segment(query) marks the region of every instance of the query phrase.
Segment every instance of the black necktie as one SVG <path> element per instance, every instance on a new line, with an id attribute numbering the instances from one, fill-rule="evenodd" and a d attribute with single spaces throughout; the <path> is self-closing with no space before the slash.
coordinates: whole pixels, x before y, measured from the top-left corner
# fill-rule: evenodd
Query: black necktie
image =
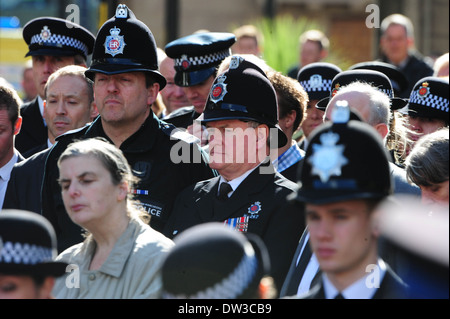
<path id="1" fill-rule="evenodd" d="M 305 247 L 301 255 L 299 262 L 291 279 L 286 293 L 287 296 L 291 296 L 296 295 L 298 290 L 301 279 L 310 260 L 312 255 L 312 252 L 309 243 L 309 238 L 306 243 Z"/>
<path id="2" fill-rule="evenodd" d="M 343 295 L 339 292 L 334 298 L 335 299 L 345 299 Z"/>
<path id="3" fill-rule="evenodd" d="M 228 199 L 228 192 L 229 194 L 232 190 L 232 189 L 231 185 L 225 182 L 224 182 L 220 184 L 218 197 L 220 200 L 224 200 Z"/>

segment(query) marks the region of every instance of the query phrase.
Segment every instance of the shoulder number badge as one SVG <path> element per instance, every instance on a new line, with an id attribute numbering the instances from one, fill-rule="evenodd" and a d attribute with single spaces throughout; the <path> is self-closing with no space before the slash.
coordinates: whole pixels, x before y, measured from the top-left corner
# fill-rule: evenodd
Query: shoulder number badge
<path id="1" fill-rule="evenodd" d="M 313 155 L 307 160 L 312 166 L 312 174 L 315 174 L 319 176 L 322 182 L 326 183 L 332 175 L 340 176 L 342 167 L 348 163 L 348 161 L 343 154 L 345 146 L 336 144 L 340 136 L 337 133 L 329 132 L 321 135 L 320 140 L 322 144 L 313 144 Z"/>
<path id="2" fill-rule="evenodd" d="M 124 41 L 124 36 L 119 35 L 119 34 L 121 30 L 115 26 L 109 30 L 111 35 L 106 37 L 105 44 L 104 43 L 105 49 L 105 53 L 112 55 L 113 57 L 118 54 L 123 54 L 123 51 L 126 44 Z"/>

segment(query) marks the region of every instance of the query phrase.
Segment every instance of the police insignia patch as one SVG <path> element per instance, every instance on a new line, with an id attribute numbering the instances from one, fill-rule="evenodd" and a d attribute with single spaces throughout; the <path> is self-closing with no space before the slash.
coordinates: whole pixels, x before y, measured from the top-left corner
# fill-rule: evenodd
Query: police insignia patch
<path id="1" fill-rule="evenodd" d="M 257 215 L 261 210 L 262 207 L 260 202 L 258 201 L 257 201 L 248 208 L 248 213 L 250 214 L 249 218 L 256 219 L 260 216 L 258 215 Z"/>
<path id="2" fill-rule="evenodd" d="M 47 27 L 49 26 L 44 26 L 42 30 L 41 31 L 40 35 L 43 41 L 47 41 L 51 36 L 51 33 L 49 28 Z"/>
<path id="3" fill-rule="evenodd" d="M 322 86 L 323 85 L 322 80 L 322 76 L 319 74 L 315 74 L 311 76 L 309 80 L 310 88 L 313 89 L 320 89 Z"/>
<path id="4" fill-rule="evenodd" d="M 418 92 L 419 97 L 423 97 L 422 98 L 426 97 L 429 93 L 429 91 L 430 91 L 428 82 L 424 82 L 419 89 Z"/>
<path id="5" fill-rule="evenodd" d="M 223 99 L 227 92 L 226 86 L 227 86 L 224 82 L 226 78 L 226 75 L 222 75 L 217 78 L 217 83 L 213 85 L 213 86 L 210 92 L 210 97 L 213 102 L 216 103 L 222 100 L 224 100 Z"/>
<path id="6" fill-rule="evenodd" d="M 307 160 L 312 166 L 312 174 L 315 174 L 319 176 L 322 182 L 326 183 L 332 175 L 339 176 L 341 175 L 341 168 L 349 162 L 343 154 L 345 145 L 335 145 L 339 139 L 339 135 L 332 132 L 321 134 L 320 138 L 321 144 L 313 144 L 313 155 Z"/>
<path id="7" fill-rule="evenodd" d="M 237 56 L 232 56 L 230 62 L 229 69 L 236 69 L 244 59 L 244 58 Z"/>
<path id="8" fill-rule="evenodd" d="M 333 89 L 331 93 L 331 96 L 334 97 L 336 95 L 340 88 L 340 84 L 338 82 Z"/>
<path id="9" fill-rule="evenodd" d="M 104 44 L 105 48 L 105 53 L 110 54 L 114 57 L 115 55 L 119 54 L 123 54 L 123 51 L 126 44 L 124 41 L 124 36 L 119 35 L 119 34 L 121 30 L 115 26 L 113 26 L 115 27 L 110 29 L 110 36 L 107 36 Z"/>

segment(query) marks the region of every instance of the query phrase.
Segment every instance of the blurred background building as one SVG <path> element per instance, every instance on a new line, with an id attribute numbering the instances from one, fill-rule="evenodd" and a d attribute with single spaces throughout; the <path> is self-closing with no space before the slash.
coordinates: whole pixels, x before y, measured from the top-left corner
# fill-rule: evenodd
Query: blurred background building
<path id="1" fill-rule="evenodd" d="M 449 0 L 258 0 L 120 0 L 0 0 L 0 77 L 4 77 L 20 90 L 21 71 L 26 61 L 24 57 L 27 49 L 21 35 L 21 29 L 29 20 L 41 16 L 53 16 L 69 19 L 82 25 L 96 34 L 98 29 L 106 20 L 114 15 L 117 4 L 124 3 L 152 30 L 158 45 L 162 48 L 173 39 L 190 34 L 198 30 L 221 31 L 231 32 L 235 28 L 244 24 L 253 24 L 261 27 L 268 36 L 272 33 L 277 36 L 264 44 L 264 49 L 277 47 L 276 58 L 280 63 L 267 61 L 280 71 L 286 73 L 286 66 L 295 64 L 298 56 L 298 40 L 301 31 L 310 28 L 318 28 L 330 38 L 330 53 L 329 62 L 335 63 L 344 69 L 354 63 L 376 59 L 379 54 L 379 30 L 376 26 L 377 19 L 372 20 L 374 27 L 367 27 L 367 20 L 371 14 L 378 14 L 370 10 L 375 5 L 379 10 L 379 22 L 388 15 L 394 13 L 401 13 L 409 17 L 414 24 L 416 47 L 422 54 L 434 58 L 449 51 Z M 272 30 L 277 25 L 284 25 L 284 29 L 276 31 Z"/>

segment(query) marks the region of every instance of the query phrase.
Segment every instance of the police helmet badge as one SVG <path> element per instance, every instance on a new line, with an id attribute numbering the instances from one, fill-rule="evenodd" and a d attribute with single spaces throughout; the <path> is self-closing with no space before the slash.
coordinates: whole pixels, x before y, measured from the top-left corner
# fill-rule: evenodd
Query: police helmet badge
<path id="1" fill-rule="evenodd" d="M 181 68 L 182 66 L 183 70 L 186 70 L 190 67 L 190 63 L 188 58 L 187 55 L 182 55 L 181 58 Z"/>
<path id="2" fill-rule="evenodd" d="M 126 44 L 124 41 L 124 36 L 119 35 L 120 31 L 121 32 L 120 28 L 115 27 L 110 29 L 110 36 L 107 36 L 105 42 L 104 47 L 105 45 L 105 53 L 110 54 L 114 57 L 115 55 L 119 54 L 123 54 L 123 51 Z"/>
<path id="3" fill-rule="evenodd" d="M 41 37 L 43 41 L 48 41 L 50 39 L 51 35 L 50 28 L 49 30 L 48 26 L 44 26 L 42 30 L 41 29 L 40 37 Z"/>
<path id="4" fill-rule="evenodd" d="M 311 76 L 309 80 L 310 88 L 313 89 L 320 89 L 322 86 L 322 76 L 319 74 L 315 74 Z"/>
<path id="5" fill-rule="evenodd" d="M 423 98 L 425 97 L 429 94 L 430 90 L 428 82 L 423 82 L 421 86 L 418 91 L 418 93 L 419 97 Z"/>
<path id="6" fill-rule="evenodd" d="M 238 67 L 243 60 L 244 62 L 244 58 L 239 56 L 232 56 L 230 62 L 229 69 L 234 69 L 238 68 Z"/>
<path id="7" fill-rule="evenodd" d="M 331 93 L 331 96 L 334 97 L 336 95 L 340 88 L 340 84 L 338 83 L 336 83 L 334 88 L 333 89 Z"/>
<path id="8" fill-rule="evenodd" d="M 210 93 L 210 97 L 213 102 L 216 103 L 222 100 L 224 100 L 223 99 L 227 92 L 226 86 L 228 86 L 223 82 L 227 79 L 225 75 L 220 75 L 217 79 L 217 83 L 212 86 Z"/>

